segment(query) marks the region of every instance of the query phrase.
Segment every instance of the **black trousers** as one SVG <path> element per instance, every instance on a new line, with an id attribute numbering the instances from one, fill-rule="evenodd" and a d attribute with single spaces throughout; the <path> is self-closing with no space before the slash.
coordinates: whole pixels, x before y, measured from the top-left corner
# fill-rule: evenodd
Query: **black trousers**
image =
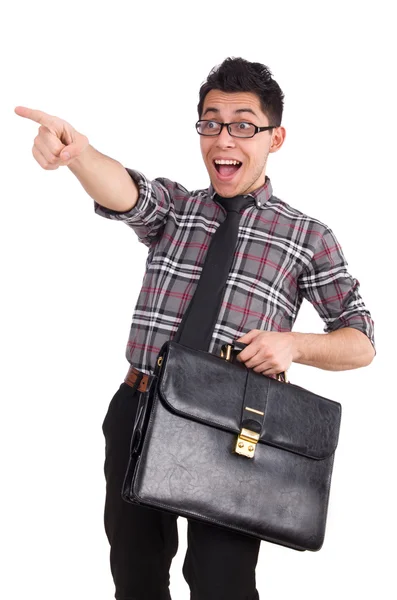
<path id="1" fill-rule="evenodd" d="M 106 478 L 105 529 L 110 545 L 110 564 L 115 586 L 115 599 L 120 600 L 170 600 L 169 583 L 169 569 L 178 547 L 177 516 L 165 512 L 127 503 L 121 498 L 121 489 L 128 461 L 130 443 L 139 394 L 127 384 L 122 383 L 112 399 L 102 426 L 106 442 L 106 453 L 104 469 Z M 183 566 L 183 575 L 190 588 L 192 600 L 259 600 L 255 582 L 255 572 L 260 544 L 259 540 L 218 527 L 188 520 L 188 547 Z"/>

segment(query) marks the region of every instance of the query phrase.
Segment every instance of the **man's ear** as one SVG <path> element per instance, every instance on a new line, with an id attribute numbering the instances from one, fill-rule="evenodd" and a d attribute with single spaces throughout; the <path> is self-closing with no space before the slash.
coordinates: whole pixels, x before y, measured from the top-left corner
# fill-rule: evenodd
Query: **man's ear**
<path id="1" fill-rule="evenodd" d="M 271 145 L 269 149 L 269 152 L 275 152 L 280 149 L 284 142 L 286 137 L 286 132 L 285 128 L 280 126 L 280 127 L 272 131 L 272 138 Z"/>

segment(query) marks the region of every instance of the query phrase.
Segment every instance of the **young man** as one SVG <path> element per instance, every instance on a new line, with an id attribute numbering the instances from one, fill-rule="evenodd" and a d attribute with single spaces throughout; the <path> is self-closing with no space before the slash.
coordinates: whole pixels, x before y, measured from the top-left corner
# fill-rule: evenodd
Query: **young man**
<path id="1" fill-rule="evenodd" d="M 347 271 L 343 253 L 332 231 L 322 223 L 301 213 L 274 196 L 266 170 L 268 154 L 280 149 L 287 133 L 281 125 L 284 95 L 266 66 L 237 59 L 228 59 L 218 68 L 213 70 L 201 88 L 196 128 L 200 135 L 201 151 L 211 182 L 208 189 L 189 192 L 181 185 L 167 179 L 148 180 L 142 175 L 101 154 L 89 145 L 87 138 L 63 120 L 18 106 L 16 112 L 41 124 L 32 153 L 44 170 L 67 164 L 94 200 L 96 214 L 125 222 L 148 247 L 147 269 L 133 318 L 126 354 L 131 366 L 145 374 L 152 373 L 157 355 L 164 342 L 173 338 L 196 288 L 211 238 L 225 217 L 225 211 L 217 201 L 217 194 L 231 202 L 238 195 L 247 195 L 247 205 L 241 212 L 238 238 L 229 277 L 209 350 L 218 354 L 223 343 L 239 340 L 248 345 L 238 356 L 246 366 L 267 376 L 284 371 L 294 362 L 331 370 L 351 369 L 369 365 L 374 355 L 373 321 L 359 294 L 359 284 Z M 128 460 L 129 446 L 139 392 L 124 381 L 111 401 L 103 425 L 106 442 L 105 472 L 107 484 L 105 526 L 111 549 L 111 567 L 118 600 L 169 600 L 169 567 L 178 547 L 177 518 L 173 515 L 123 502 L 120 494 Z M 182 572 L 190 587 L 192 600 L 256 600 L 255 570 L 260 544 L 260 540 L 188 520 L 188 548 Z M 311 334 L 290 332 L 304 297 L 311 302 L 325 322 L 325 334 Z M 130 370 L 130 384 L 135 373 Z"/>

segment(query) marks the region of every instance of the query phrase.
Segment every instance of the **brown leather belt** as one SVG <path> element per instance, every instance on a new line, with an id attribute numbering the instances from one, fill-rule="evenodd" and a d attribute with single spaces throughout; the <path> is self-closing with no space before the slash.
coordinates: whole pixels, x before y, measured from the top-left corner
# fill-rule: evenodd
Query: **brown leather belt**
<path id="1" fill-rule="evenodd" d="M 131 365 L 124 380 L 125 383 L 132 387 L 136 387 L 134 386 L 139 376 L 143 376 L 137 389 L 141 392 L 145 392 L 147 388 L 149 377 L 149 375 L 145 374 L 132 366 Z"/>

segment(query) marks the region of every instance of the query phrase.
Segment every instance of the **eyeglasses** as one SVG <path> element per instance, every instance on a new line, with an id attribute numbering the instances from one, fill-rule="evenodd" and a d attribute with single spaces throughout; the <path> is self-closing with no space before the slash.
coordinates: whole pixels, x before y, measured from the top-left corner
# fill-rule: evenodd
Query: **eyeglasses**
<path id="1" fill-rule="evenodd" d="M 273 129 L 278 126 L 273 126 L 259 127 L 249 122 L 242 122 L 222 123 L 211 120 L 199 120 L 196 124 L 196 128 L 199 135 L 208 136 L 216 136 L 220 134 L 224 126 L 226 126 L 230 135 L 234 137 L 247 138 L 251 138 L 256 134 L 260 132 Z"/>

